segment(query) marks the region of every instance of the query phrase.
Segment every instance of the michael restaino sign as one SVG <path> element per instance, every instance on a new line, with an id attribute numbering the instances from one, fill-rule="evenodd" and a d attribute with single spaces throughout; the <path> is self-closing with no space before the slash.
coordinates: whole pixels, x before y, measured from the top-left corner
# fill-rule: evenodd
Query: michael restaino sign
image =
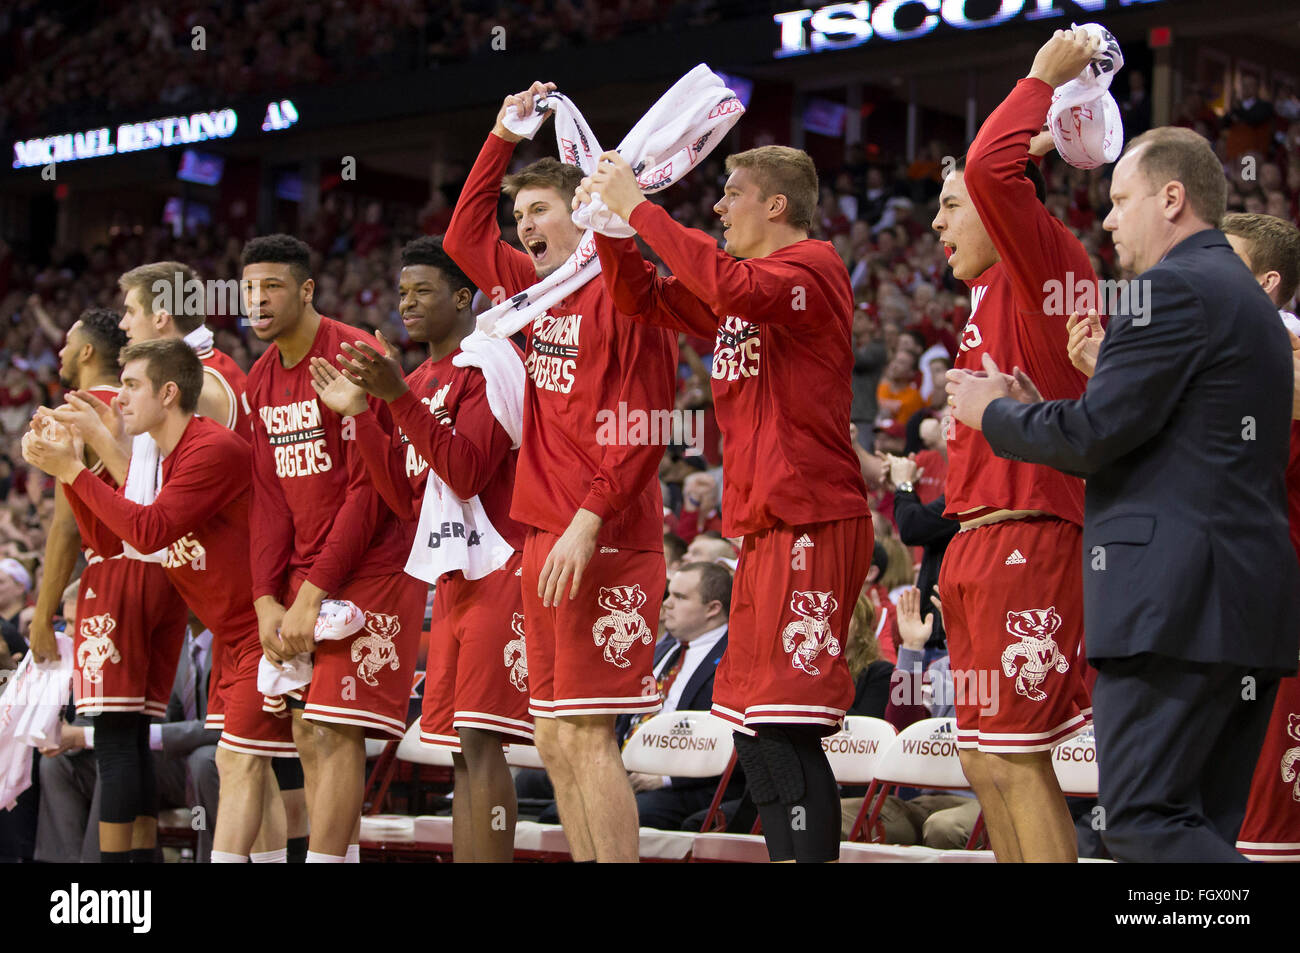
<path id="1" fill-rule="evenodd" d="M 779 46 L 773 53 L 779 58 L 861 46 L 875 38 L 895 42 L 919 38 L 944 28 L 968 31 L 988 28 L 1011 22 L 1028 22 L 1056 18 L 1064 25 L 1074 21 L 1085 22 L 1104 12 L 1165 2 L 1161 0 L 882 0 L 875 2 L 832 3 L 816 9 L 801 9 L 775 14 L 773 19 L 779 28 Z"/>

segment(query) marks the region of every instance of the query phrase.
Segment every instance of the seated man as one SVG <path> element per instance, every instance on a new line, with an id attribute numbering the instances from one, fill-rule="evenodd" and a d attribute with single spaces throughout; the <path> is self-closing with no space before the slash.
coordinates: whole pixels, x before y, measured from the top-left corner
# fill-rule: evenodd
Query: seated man
<path id="1" fill-rule="evenodd" d="M 654 676 L 664 700 L 662 712 L 711 710 L 715 670 L 727 646 L 727 619 L 731 600 L 732 578 L 728 569 L 713 563 L 687 562 L 672 576 L 663 608 L 668 636 L 655 647 Z M 632 773 L 630 778 L 636 798 L 640 826 L 676 830 L 687 817 L 710 804 L 720 778 L 670 777 Z M 623 748 L 647 716 L 622 716 L 614 728 Z"/>

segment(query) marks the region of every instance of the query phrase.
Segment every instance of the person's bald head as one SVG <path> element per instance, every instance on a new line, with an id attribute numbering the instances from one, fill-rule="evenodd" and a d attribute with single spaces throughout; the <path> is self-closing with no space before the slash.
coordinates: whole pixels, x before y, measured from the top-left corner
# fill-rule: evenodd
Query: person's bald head
<path id="1" fill-rule="evenodd" d="M 733 561 L 737 560 L 737 552 L 730 542 L 718 536 L 710 534 L 700 534 L 693 539 L 687 548 L 684 562 L 716 562 L 722 559 Z"/>

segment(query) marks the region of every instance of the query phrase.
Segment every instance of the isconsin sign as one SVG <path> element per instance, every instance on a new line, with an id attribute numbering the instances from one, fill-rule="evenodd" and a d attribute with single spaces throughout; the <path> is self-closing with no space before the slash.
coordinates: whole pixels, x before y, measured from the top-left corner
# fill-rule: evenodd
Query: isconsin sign
<path id="1" fill-rule="evenodd" d="M 1085 22 L 1102 13 L 1165 2 L 1167 0 L 881 0 L 875 3 L 859 0 L 859 2 L 830 4 L 816 9 L 801 9 L 773 15 L 779 28 L 780 44 L 774 55 L 778 58 L 857 47 L 876 39 L 894 42 L 914 39 L 949 29 L 966 31 L 983 29 L 1010 23 L 1055 19 L 1055 26 L 1068 26 L 1071 21 Z"/>

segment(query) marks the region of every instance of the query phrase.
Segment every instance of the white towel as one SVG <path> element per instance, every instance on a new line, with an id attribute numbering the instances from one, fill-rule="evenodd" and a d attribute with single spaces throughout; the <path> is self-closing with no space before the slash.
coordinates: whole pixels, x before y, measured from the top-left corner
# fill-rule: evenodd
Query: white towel
<path id="1" fill-rule="evenodd" d="M 1124 60 L 1119 45 L 1111 33 L 1099 24 L 1089 23 L 1082 26 L 1089 34 L 1100 38 L 1101 46 L 1089 64 L 1076 78 L 1055 89 L 1047 120 L 1057 151 L 1068 164 L 1081 169 L 1090 169 L 1113 162 L 1120 156 L 1124 143 L 1122 119 L 1118 105 L 1108 90 L 1114 77 L 1123 66 Z"/>
<path id="2" fill-rule="evenodd" d="M 162 455 L 156 443 L 147 432 L 134 436 L 125 491 L 126 499 L 141 505 L 150 505 L 156 498 L 161 486 L 162 478 L 161 469 Z M 197 354 L 212 348 L 214 339 L 212 332 L 203 324 L 184 336 L 184 340 Z M 155 563 L 164 563 L 168 549 L 161 549 L 149 554 L 142 554 L 124 539 L 123 546 L 124 554 L 129 558 Z"/>
<path id="3" fill-rule="evenodd" d="M 479 579 L 497 570 L 507 562 L 514 550 L 495 528 L 477 495 L 468 500 L 460 500 L 435 471 L 429 470 L 415 536 L 405 569 L 407 574 L 433 584 L 444 573 L 459 571 L 468 579 Z M 521 440 L 525 369 L 513 344 L 476 331 L 462 340 L 460 353 L 452 359 L 455 366 L 479 368 L 483 374 L 490 409 L 517 448 Z"/>
<path id="4" fill-rule="evenodd" d="M 264 656 L 259 660 L 258 689 L 264 696 L 279 696 L 307 685 L 312 677 L 312 653 L 302 653 L 283 663 L 277 663 Z M 313 635 L 315 642 L 338 640 L 349 637 L 365 626 L 364 612 L 352 602 L 341 600 L 324 600 L 317 618 Z"/>
<path id="5" fill-rule="evenodd" d="M 31 784 L 32 746 L 49 747 L 57 744 L 62 713 L 71 692 L 71 674 L 74 656 L 72 638 L 56 632 L 56 642 L 61 657 L 59 661 L 37 664 L 30 651 L 23 657 L 0 693 L 0 809 L 12 809 L 17 799 Z"/>
<path id="6" fill-rule="evenodd" d="M 1300 337 L 1300 319 L 1295 315 L 1290 312 L 1283 310 L 1279 310 L 1279 314 L 1284 324 L 1288 330 Z"/>
<path id="7" fill-rule="evenodd" d="M 642 191 L 650 195 L 671 186 L 709 155 L 745 111 L 739 99 L 705 64 L 699 64 L 677 81 L 636 124 L 616 150 L 627 159 L 636 172 Z M 573 212 L 573 222 L 586 230 L 573 254 L 560 268 L 533 286 L 479 316 L 477 327 L 492 337 L 508 338 L 600 273 L 592 231 L 625 239 L 635 232 L 604 205 L 597 195 L 590 204 Z M 533 114 L 520 121 L 511 109 L 503 122 L 511 132 L 531 140 L 549 112 L 553 112 L 560 159 L 590 174 L 603 150 L 575 105 L 564 94 L 554 93 L 540 99 Z"/>

